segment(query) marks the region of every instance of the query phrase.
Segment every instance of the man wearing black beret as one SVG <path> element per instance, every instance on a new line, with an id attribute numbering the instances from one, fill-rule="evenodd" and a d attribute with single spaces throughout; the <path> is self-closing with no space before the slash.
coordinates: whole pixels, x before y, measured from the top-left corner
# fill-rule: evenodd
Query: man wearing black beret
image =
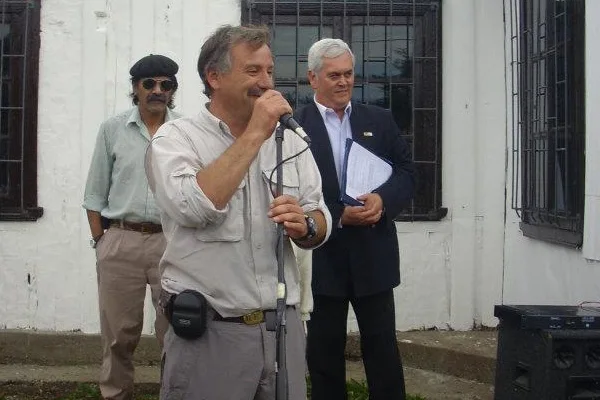
<path id="1" fill-rule="evenodd" d="M 86 209 L 91 232 L 90 245 L 96 250 L 99 304 L 103 359 L 99 383 L 103 398 L 113 400 L 133 400 L 133 353 L 139 341 L 143 325 L 144 304 L 146 286 L 150 285 L 153 303 L 156 310 L 160 289 L 160 276 L 158 264 L 165 248 L 165 241 L 158 211 L 145 174 L 144 165 L 145 152 L 154 134 L 163 123 L 180 116 L 170 110 L 174 107 L 173 98 L 178 86 L 176 75 L 179 65 L 166 56 L 151 54 L 137 61 L 130 69 L 132 88 L 131 96 L 134 107 L 105 121 L 100 128 L 86 184 L 83 207 Z M 156 312 L 155 331 L 161 346 L 168 323 L 162 314 Z"/>

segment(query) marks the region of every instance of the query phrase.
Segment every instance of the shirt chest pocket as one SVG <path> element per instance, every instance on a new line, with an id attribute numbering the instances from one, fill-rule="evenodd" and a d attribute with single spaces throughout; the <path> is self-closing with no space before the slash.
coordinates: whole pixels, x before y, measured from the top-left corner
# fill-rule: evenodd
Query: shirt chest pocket
<path id="1" fill-rule="evenodd" d="M 295 163 L 291 161 L 283 164 L 282 167 L 282 194 L 290 195 L 298 199 L 300 194 L 299 185 L 299 178 Z M 277 171 L 272 169 L 262 169 L 263 180 L 272 193 L 276 193 L 277 187 Z"/>
<path id="2" fill-rule="evenodd" d="M 221 223 L 213 223 L 197 229 L 195 235 L 198 240 L 205 242 L 237 242 L 242 240 L 244 235 L 244 220 L 243 215 L 244 203 L 245 179 L 239 185 L 237 189 L 231 198 L 228 205 L 228 211 Z"/>

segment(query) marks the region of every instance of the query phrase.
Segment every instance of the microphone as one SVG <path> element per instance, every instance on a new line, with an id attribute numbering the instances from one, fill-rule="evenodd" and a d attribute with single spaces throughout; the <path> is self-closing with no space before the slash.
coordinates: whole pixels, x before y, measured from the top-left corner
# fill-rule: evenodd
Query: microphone
<path id="1" fill-rule="evenodd" d="M 293 131 L 300 137 L 309 145 L 311 144 L 310 138 L 303 129 L 293 117 L 291 113 L 287 113 L 280 116 L 279 122 L 285 127 Z"/>

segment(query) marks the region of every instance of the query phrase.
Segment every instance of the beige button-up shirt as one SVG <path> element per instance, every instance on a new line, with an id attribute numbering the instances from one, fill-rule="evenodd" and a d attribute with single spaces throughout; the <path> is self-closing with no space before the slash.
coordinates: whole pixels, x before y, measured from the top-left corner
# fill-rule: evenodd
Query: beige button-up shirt
<path id="1" fill-rule="evenodd" d="M 270 173 L 276 167 L 276 146 L 274 134 L 264 142 L 246 176 L 225 208 L 221 210 L 216 209 L 197 184 L 196 173 L 219 157 L 235 140 L 226 124 L 211 114 L 205 106 L 196 117 L 184 118 L 164 124 L 154 136 L 146 156 L 147 175 L 161 213 L 162 224 L 168 244 L 160 264 L 163 289 L 175 293 L 188 289 L 198 290 L 221 315 L 227 317 L 243 315 L 256 309 L 275 309 L 277 293 L 276 226 L 267 216 L 269 205 L 273 198 L 270 191 L 271 184 L 275 189 L 276 173 L 269 182 Z M 321 210 L 327 222 L 326 241 L 331 231 L 331 216 L 324 202 L 319 171 L 309 150 L 283 164 L 283 193 L 295 196 L 304 211 Z M 284 237 L 284 261 L 288 305 L 296 305 L 300 302 L 299 273 L 289 239 Z M 290 131 L 286 131 L 283 143 L 283 159 L 295 154 L 306 148 L 306 143 Z"/>

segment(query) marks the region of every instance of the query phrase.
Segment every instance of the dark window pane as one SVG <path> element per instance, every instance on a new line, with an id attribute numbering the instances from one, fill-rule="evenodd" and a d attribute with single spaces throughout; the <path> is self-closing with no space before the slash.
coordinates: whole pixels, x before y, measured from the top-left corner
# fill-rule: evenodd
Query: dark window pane
<path id="1" fill-rule="evenodd" d="M 437 7 L 432 7 L 430 11 L 423 14 L 422 18 L 416 18 L 414 26 L 415 33 L 414 38 L 416 39 L 410 43 L 414 45 L 414 55 L 417 57 L 436 57 L 438 53 L 438 35 L 434 34 L 426 34 L 432 32 L 436 32 L 438 29 Z"/>
<path id="2" fill-rule="evenodd" d="M 389 108 L 389 99 L 388 94 L 386 89 L 388 85 L 380 84 L 369 84 L 364 90 L 364 97 L 363 101 L 368 104 L 375 105 L 384 108 Z"/>
<path id="3" fill-rule="evenodd" d="M 567 65 L 565 63 L 565 53 L 564 44 L 557 49 L 558 53 L 554 57 L 550 59 L 550 62 L 556 64 L 553 66 L 556 70 L 556 81 L 561 82 L 565 80 L 566 74 Z"/>
<path id="4" fill-rule="evenodd" d="M 6 154 L 5 158 L 0 158 L 0 160 L 21 160 L 22 158 L 23 135 L 22 128 L 22 111 L 17 109 L 13 110 L 8 110 L 4 109 L 0 111 L 0 126 L 2 130 L 0 137 L 3 138 L 1 145 L 0 154 Z"/>
<path id="5" fill-rule="evenodd" d="M 10 198 L 9 193 L 11 184 L 9 176 L 9 172 L 8 169 L 9 163 L 0 160 L 0 201 L 5 201 L 5 199 Z"/>
<path id="6" fill-rule="evenodd" d="M 16 208 L 20 207 L 21 199 L 21 163 L 13 162 L 4 162 L 0 161 L 0 203 L 3 208 L 13 207 Z"/>
<path id="7" fill-rule="evenodd" d="M 363 32 L 363 26 L 352 26 L 352 40 L 350 43 L 350 47 L 351 47 L 355 57 L 355 74 L 357 79 L 363 79 L 363 74 L 364 53 L 363 49 L 364 47 Z"/>
<path id="8" fill-rule="evenodd" d="M 310 47 L 313 43 L 323 38 L 328 37 L 332 37 L 332 26 L 323 26 L 321 30 L 319 26 L 298 26 L 299 33 L 298 38 L 298 55 L 307 55 Z"/>
<path id="9" fill-rule="evenodd" d="M 556 101 L 556 112 L 557 122 L 558 126 L 564 126 L 566 122 L 566 104 L 567 100 L 565 96 L 566 96 L 566 85 L 564 81 L 562 83 L 557 83 L 555 88 L 556 92 L 555 103 Z"/>
<path id="10" fill-rule="evenodd" d="M 408 79 L 412 78 L 412 59 L 409 54 L 408 49 L 409 41 L 402 39 L 394 39 L 391 44 L 391 69 L 390 74 L 393 81 L 400 79 Z"/>
<path id="11" fill-rule="evenodd" d="M 280 91 L 282 94 L 290 104 L 292 108 L 296 108 L 296 87 L 294 86 L 278 86 L 277 85 L 276 90 Z"/>
<path id="12" fill-rule="evenodd" d="M 433 59 L 417 59 L 414 63 L 414 69 L 415 108 L 436 108 L 438 100 L 437 85 L 437 60 Z"/>
<path id="13" fill-rule="evenodd" d="M 290 86 L 280 85 L 276 87 L 276 90 L 280 91 L 291 105 L 293 109 L 299 108 L 312 102 L 314 97 L 314 93 L 309 85 L 304 84 L 300 84 L 297 86 Z"/>
<path id="14" fill-rule="evenodd" d="M 566 194 L 568 190 L 567 185 L 566 178 L 567 180 L 565 167 L 566 165 L 566 153 L 563 149 L 563 151 L 556 151 L 555 167 L 555 171 L 554 171 L 556 183 L 554 196 L 555 196 L 554 202 L 555 202 L 557 211 L 564 213 L 565 211 L 569 211 L 566 208 Z"/>
<path id="15" fill-rule="evenodd" d="M 367 52 L 369 58 L 378 57 L 386 57 L 386 26 L 376 25 L 370 25 L 368 31 L 368 36 L 367 40 L 365 44 L 365 48 L 368 49 L 368 54 Z"/>
<path id="16" fill-rule="evenodd" d="M 395 121 L 403 135 L 412 134 L 412 115 L 413 111 L 412 104 L 412 91 L 411 86 L 392 85 L 391 92 L 391 108 Z M 437 135 L 437 131 L 432 133 L 433 134 Z"/>
<path id="17" fill-rule="evenodd" d="M 425 213 L 435 207 L 435 194 L 437 179 L 436 171 L 437 169 L 436 165 L 431 163 L 426 163 L 415 161 L 416 167 L 418 183 L 416 188 L 414 200 L 415 212 Z"/>
<path id="18" fill-rule="evenodd" d="M 23 107 L 23 82 L 24 58 L 20 57 L 9 57 L 4 59 L 7 60 L 8 69 L 2 71 L 3 75 L 3 86 L 2 100 L 3 107 Z"/>
<path id="19" fill-rule="evenodd" d="M 413 38 L 413 29 L 412 25 L 392 25 L 391 28 L 391 41 L 406 41 Z"/>
<path id="20" fill-rule="evenodd" d="M 352 101 L 359 102 L 365 102 L 363 95 L 363 86 L 361 85 L 355 85 L 353 89 Z"/>
<path id="21" fill-rule="evenodd" d="M 308 85 L 299 85 L 298 88 L 298 103 L 297 107 L 300 107 L 308 104 L 313 101 L 314 95 L 312 88 Z"/>
<path id="22" fill-rule="evenodd" d="M 436 153 L 437 149 L 437 137 L 436 133 L 437 129 L 437 113 L 434 111 L 415 111 L 414 141 L 415 145 L 414 152 L 414 159 L 420 161 L 436 161 L 437 157 Z"/>
<path id="23" fill-rule="evenodd" d="M 308 62 L 306 61 L 298 61 L 297 66 L 298 64 L 298 79 L 307 81 L 308 80 L 307 76 L 308 68 Z"/>
<path id="24" fill-rule="evenodd" d="M 380 79 L 384 79 L 387 77 L 386 70 L 386 60 L 381 60 L 379 61 L 370 61 L 364 63 L 364 70 L 369 80 Z M 361 76 L 360 78 L 365 78 Z"/>
<path id="25" fill-rule="evenodd" d="M 273 53 L 280 56 L 287 55 L 291 55 L 295 57 L 296 53 L 296 26 L 282 25 L 276 25 L 272 32 L 272 49 Z"/>
<path id="26" fill-rule="evenodd" d="M 0 133 L 0 161 L 7 160 L 8 160 L 9 156 L 9 152 L 8 150 L 10 143 L 10 138 L 8 135 Z"/>
<path id="27" fill-rule="evenodd" d="M 297 64 L 295 56 L 283 56 L 275 55 L 275 68 L 274 72 L 276 79 L 296 80 L 296 72 Z"/>

